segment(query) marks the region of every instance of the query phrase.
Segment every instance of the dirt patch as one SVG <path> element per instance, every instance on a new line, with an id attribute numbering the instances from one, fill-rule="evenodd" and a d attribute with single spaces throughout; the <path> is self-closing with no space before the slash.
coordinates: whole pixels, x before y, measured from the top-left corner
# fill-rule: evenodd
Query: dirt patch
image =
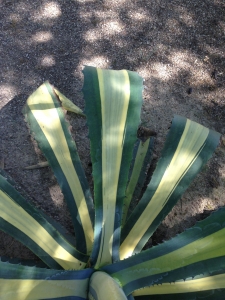
<path id="1" fill-rule="evenodd" d="M 136 71 L 145 79 L 143 96 L 142 125 L 157 133 L 154 161 L 158 160 L 169 126 L 174 114 L 183 115 L 223 134 L 223 139 L 211 160 L 163 222 L 153 237 L 153 244 L 168 239 L 189 227 L 212 211 L 225 203 L 225 103 L 224 95 L 225 79 L 225 41 L 224 37 L 225 27 L 225 8 L 224 1 L 192 0 L 187 1 L 175 0 L 169 2 L 164 0 L 150 1 L 145 0 L 107 1 L 82 0 L 74 1 L 63 0 L 47 1 L 1 1 L 0 24 L 1 53 L 0 70 L 0 153 L 5 169 L 18 184 L 18 188 L 25 191 L 31 202 L 66 227 L 69 232 L 73 232 L 71 220 L 58 185 L 50 169 L 23 170 L 25 166 L 34 164 L 45 160 L 29 134 L 21 112 L 27 98 L 43 81 L 48 80 L 80 107 L 84 107 L 81 89 L 83 80 L 81 70 L 85 64 L 104 68 L 127 69 Z M 88 180 L 92 188 L 92 181 L 87 127 L 83 118 L 68 113 L 67 116 L 72 126 L 72 134 L 75 139 Z M 23 246 L 7 235 L 0 233 L 0 256 L 34 258 L 33 254 Z"/>

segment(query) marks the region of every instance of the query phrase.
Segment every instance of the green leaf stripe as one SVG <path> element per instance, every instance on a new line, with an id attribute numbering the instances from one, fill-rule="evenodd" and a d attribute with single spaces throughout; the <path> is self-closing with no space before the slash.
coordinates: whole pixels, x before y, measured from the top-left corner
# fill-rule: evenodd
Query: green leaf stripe
<path id="1" fill-rule="evenodd" d="M 168 272 L 159 273 L 155 270 L 156 274 L 147 276 L 142 276 L 144 277 L 135 280 L 125 285 L 123 288 L 126 293 L 127 294 L 143 287 L 151 286 L 157 284 L 165 284 L 165 287 L 169 287 L 168 284 L 178 281 L 190 280 L 191 281 L 193 280 L 193 284 L 192 286 L 192 282 L 189 282 L 192 287 L 194 285 L 195 276 L 201 278 L 200 284 L 202 284 L 202 291 L 208 286 L 207 279 L 205 284 L 203 279 L 209 277 L 214 276 L 213 273 L 217 274 L 216 275 L 225 273 L 225 266 L 223 262 L 225 256 L 221 256 L 216 258 L 206 260 L 194 263 L 181 268 L 176 269 Z M 189 286 L 181 286 L 178 292 L 182 292 L 186 291 L 185 288 L 190 289 Z M 216 284 L 209 289 L 217 289 L 216 280 L 212 282 Z M 155 289 L 150 291 L 153 295 L 155 293 L 157 294 L 159 290 Z M 223 286 L 220 288 L 225 288 L 225 281 L 223 281 Z M 164 293 L 169 293 L 165 288 Z M 196 288 L 197 292 L 200 288 Z M 174 292 L 171 288 L 171 293 Z M 219 277 L 219 283 L 221 280 Z M 148 291 L 145 293 L 148 294 Z"/>
<path id="2" fill-rule="evenodd" d="M 152 137 L 143 142 L 142 142 L 139 138 L 135 144 L 133 154 L 133 158 L 129 177 L 129 181 L 126 189 L 126 193 L 124 202 L 123 213 L 123 219 L 122 224 L 124 225 L 125 222 L 127 217 L 129 208 L 132 210 L 131 204 L 135 202 L 139 197 L 140 195 L 145 182 L 146 174 L 146 166 L 151 162 L 151 158 L 152 154 L 154 138 Z"/>
<path id="3" fill-rule="evenodd" d="M 84 86 L 83 90 L 86 103 L 86 107 L 85 111 L 89 128 L 89 136 L 91 140 L 91 155 L 93 163 L 93 170 L 94 178 L 97 178 L 94 184 L 96 201 L 95 204 L 96 213 L 95 226 L 95 239 L 92 255 L 91 254 L 92 262 L 96 268 L 104 264 L 110 263 L 119 259 L 119 241 L 122 210 L 125 193 L 132 156 L 133 145 L 136 139 L 136 133 L 139 121 L 139 117 L 141 105 L 142 80 L 137 74 L 123 70 L 121 71 L 103 70 L 87 67 L 84 70 Z"/>
<path id="4" fill-rule="evenodd" d="M 155 171 L 145 193 L 126 223 L 122 231 L 121 237 L 120 258 L 122 259 L 128 257 L 133 254 L 140 252 L 149 238 L 153 233 L 164 218 L 169 212 L 207 161 L 210 158 L 218 143 L 220 135 L 216 132 L 210 130 L 194 122 L 179 116 L 175 116 L 163 150 L 161 158 L 158 163 Z"/>
<path id="5" fill-rule="evenodd" d="M 28 99 L 24 111 L 27 121 L 35 138 L 54 172 L 63 193 L 68 206 L 71 213 L 75 231 L 76 238 L 79 243 L 77 243 L 77 249 L 84 253 L 90 253 L 93 241 L 93 224 L 94 218 L 93 203 L 87 181 L 79 158 L 75 144 L 68 129 L 68 125 L 65 120 L 63 113 L 59 105 L 57 97 L 49 83 L 47 81 L 35 91 Z"/>
<path id="6" fill-rule="evenodd" d="M 138 126 L 140 122 L 140 116 L 142 101 L 143 79 L 135 74 L 137 73 L 127 71 L 129 77 L 130 87 L 130 96 L 124 132 L 123 148 L 122 153 L 122 159 L 120 169 L 116 201 L 115 221 L 114 228 L 114 235 L 112 251 L 112 257 L 113 261 L 119 261 L 119 250 L 120 244 L 121 226 L 122 220 L 124 213 L 124 202 L 126 198 L 126 189 L 128 182 L 130 166 L 132 161 L 133 150 L 133 146 L 136 140 L 137 130 Z"/>
<path id="7" fill-rule="evenodd" d="M 171 300 L 215 300 L 224 300 L 224 297 L 225 289 L 218 289 L 214 290 L 197 292 L 186 293 L 170 294 L 157 295 L 135 296 L 134 298 L 137 300 L 162 300 L 166 299 Z"/>
<path id="8" fill-rule="evenodd" d="M 93 272 L 92 268 L 78 271 L 64 271 L 45 269 L 41 268 L 29 267 L 18 265 L 0 262 L 0 299 L 5 300 L 40 299 L 87 299 L 87 294 L 89 278 Z"/>
<path id="9" fill-rule="evenodd" d="M 172 283 L 167 283 L 159 284 L 146 288 L 138 290 L 133 293 L 135 296 L 140 295 L 162 295 L 186 293 L 196 292 L 203 291 L 210 291 L 210 292 L 217 289 L 225 289 L 225 274 L 223 273 L 224 274 L 219 274 L 211 276 L 205 276 L 200 278 L 190 279 L 183 281 L 182 280 Z"/>
<path id="10" fill-rule="evenodd" d="M 11 235 L 29 248 L 47 264 L 50 268 L 79 269 L 85 266 L 88 259 L 88 256 L 77 251 L 71 244 L 67 242 L 61 234 L 45 219 L 41 213 L 24 199 L 4 177 L 0 174 L 0 229 Z"/>
<path id="11" fill-rule="evenodd" d="M 44 220 L 45 218 L 49 224 L 50 223 L 61 235 L 62 235 L 65 240 L 69 241 L 70 244 L 74 246 L 76 245 L 76 243 L 75 236 L 73 235 L 64 227 L 58 222 L 50 217 L 43 212 L 44 211 L 38 210 L 38 214 L 42 216 Z M 9 174 L 5 172 L 6 171 L 0 169 L 0 175 L 2 175 L 7 181 L 9 183 L 16 189 L 16 184 L 13 179 L 9 176 Z M 20 194 L 24 196 L 25 200 L 27 198 L 26 194 L 23 189 L 22 191 L 20 188 Z"/>
<path id="12" fill-rule="evenodd" d="M 174 238 L 169 241 L 138 254 L 115 264 L 103 267 L 102 269 L 120 282 L 124 290 L 127 295 L 137 289 L 155 284 L 168 283 L 178 280 L 196 276 L 200 274 L 211 275 L 209 272 L 224 273 L 225 267 L 225 208 L 222 208 L 206 219 L 198 223 L 192 228 Z"/>
<path id="13" fill-rule="evenodd" d="M 98 82 L 97 69 L 93 67 L 85 67 L 83 71 L 84 77 L 84 83 L 82 91 L 84 96 L 85 102 L 85 114 L 87 117 L 87 123 L 89 130 L 90 146 L 90 150 L 92 165 L 94 184 L 95 213 L 94 236 L 94 242 L 92 251 L 91 256 L 91 263 L 93 266 L 96 262 L 98 255 L 99 248 L 102 231 L 102 220 L 103 216 L 102 205 L 102 163 L 101 159 L 102 155 L 102 133 L 101 104 L 99 86 Z"/>

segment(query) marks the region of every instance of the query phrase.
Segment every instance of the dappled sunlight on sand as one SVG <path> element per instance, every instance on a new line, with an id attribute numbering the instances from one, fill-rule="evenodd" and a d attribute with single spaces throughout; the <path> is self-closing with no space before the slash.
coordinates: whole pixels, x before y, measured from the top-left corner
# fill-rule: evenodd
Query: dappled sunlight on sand
<path id="1" fill-rule="evenodd" d="M 12 85 L 8 84 L 0 84 L 0 109 L 6 105 L 9 101 L 13 99 L 17 92 L 16 88 Z"/>
<path id="2" fill-rule="evenodd" d="M 49 1 L 40 7 L 40 9 L 34 15 L 36 20 L 40 20 L 39 21 L 47 18 L 52 19 L 58 18 L 61 14 L 62 13 L 61 10 L 60 5 L 56 2 L 58 1 Z"/>
<path id="3" fill-rule="evenodd" d="M 104 56 L 99 56 L 97 55 L 90 58 L 84 59 L 81 60 L 80 66 L 82 69 L 85 65 L 92 66 L 100 68 L 108 68 L 109 64 L 108 63 L 108 59 Z"/>
<path id="4" fill-rule="evenodd" d="M 34 42 L 39 43 L 45 43 L 51 41 L 53 38 L 53 36 L 51 32 L 49 31 L 40 31 L 33 35 L 33 38 L 32 38 Z"/>
<path id="5" fill-rule="evenodd" d="M 53 55 L 45 55 L 45 56 L 41 58 L 41 60 L 40 64 L 43 66 L 49 67 L 55 65 L 55 60 Z"/>

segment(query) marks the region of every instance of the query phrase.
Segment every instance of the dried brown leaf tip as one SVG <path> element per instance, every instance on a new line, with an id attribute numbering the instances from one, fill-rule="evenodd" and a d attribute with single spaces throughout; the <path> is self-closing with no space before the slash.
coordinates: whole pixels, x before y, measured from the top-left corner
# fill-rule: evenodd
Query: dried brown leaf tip
<path id="1" fill-rule="evenodd" d="M 146 127 L 140 126 L 138 129 L 137 133 L 137 137 L 141 139 L 143 141 L 144 141 L 150 137 L 151 136 L 155 136 L 158 134 L 155 131 Z"/>

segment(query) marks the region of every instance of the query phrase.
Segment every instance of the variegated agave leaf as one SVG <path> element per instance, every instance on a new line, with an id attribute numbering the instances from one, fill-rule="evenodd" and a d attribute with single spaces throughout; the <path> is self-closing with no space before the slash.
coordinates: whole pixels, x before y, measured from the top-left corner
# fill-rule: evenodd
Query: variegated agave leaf
<path id="1" fill-rule="evenodd" d="M 122 259 L 141 251 L 147 241 L 187 188 L 206 162 L 211 156 L 218 143 L 220 135 L 214 131 L 212 131 L 197 123 L 179 116 L 175 116 L 162 153 L 161 158 L 158 163 L 155 171 L 145 193 L 125 225 L 123 229 L 121 237 L 120 258 Z"/>
<path id="2" fill-rule="evenodd" d="M 59 105 L 57 97 L 52 86 L 47 81 L 35 91 L 28 99 L 24 111 L 28 123 L 33 134 L 56 176 L 68 205 L 73 221 L 76 237 L 79 242 L 77 245 L 77 249 L 84 253 L 90 253 L 93 241 L 93 203 L 88 185 L 77 151 L 76 146 L 72 138 L 63 114 Z"/>
<path id="3" fill-rule="evenodd" d="M 86 103 L 86 107 L 85 111 L 89 128 L 89 135 L 91 143 L 91 155 L 93 168 L 94 184 L 95 211 L 96 215 L 95 220 L 94 247 L 91 257 L 92 263 L 95 267 L 110 263 L 119 259 L 120 228 L 122 219 L 123 205 L 128 177 L 132 156 L 133 146 L 136 140 L 136 134 L 139 123 L 139 119 L 142 100 L 142 79 L 135 73 L 124 70 L 120 71 L 102 70 L 90 67 L 84 68 L 84 86 L 83 90 Z"/>

